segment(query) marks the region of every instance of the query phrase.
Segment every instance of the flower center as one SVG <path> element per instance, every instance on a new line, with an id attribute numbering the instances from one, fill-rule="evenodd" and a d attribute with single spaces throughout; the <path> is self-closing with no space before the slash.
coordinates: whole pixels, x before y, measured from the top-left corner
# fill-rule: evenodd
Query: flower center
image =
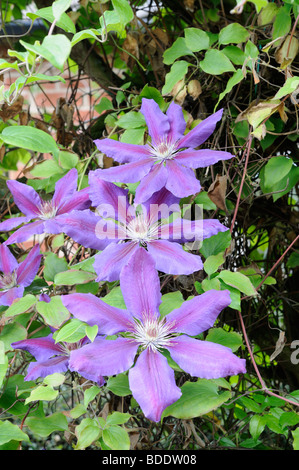
<path id="1" fill-rule="evenodd" d="M 141 320 L 134 318 L 134 323 L 133 327 L 131 331 L 131 336 L 133 340 L 140 344 L 143 349 L 149 348 L 154 352 L 164 348 L 171 345 L 172 340 L 175 336 L 175 333 L 173 331 L 174 326 L 174 322 L 167 322 L 165 318 L 154 318 L 151 314 L 145 315 L 144 313 Z"/>
<path id="2" fill-rule="evenodd" d="M 0 276 L 0 290 L 3 291 L 9 290 L 11 288 L 16 286 L 17 284 L 17 276 L 15 270 L 13 273 L 9 273 L 1 275 Z"/>
<path id="3" fill-rule="evenodd" d="M 139 214 L 128 223 L 126 229 L 126 233 L 129 239 L 138 243 L 145 244 L 152 239 L 158 239 L 158 229 L 159 225 L 158 223 L 150 224 L 149 220 L 142 213 Z"/>
<path id="4" fill-rule="evenodd" d="M 39 214 L 40 219 L 45 220 L 55 217 L 55 216 L 57 212 L 57 208 L 52 204 L 52 201 L 43 201 L 39 209 L 40 211 L 40 216 Z"/>
<path id="5" fill-rule="evenodd" d="M 177 147 L 177 142 L 169 141 L 168 138 L 165 138 L 160 140 L 157 144 L 153 145 L 154 144 L 148 144 L 149 148 L 150 155 L 160 161 L 164 161 L 166 160 L 173 159 L 177 153 L 178 152 Z"/>

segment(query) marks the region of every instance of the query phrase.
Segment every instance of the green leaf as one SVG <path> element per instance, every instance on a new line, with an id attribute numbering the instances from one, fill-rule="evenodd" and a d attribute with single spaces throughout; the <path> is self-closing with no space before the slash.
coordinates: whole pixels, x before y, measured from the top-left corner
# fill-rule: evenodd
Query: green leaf
<path id="1" fill-rule="evenodd" d="M 134 17 L 134 14 L 132 9 L 128 1 L 126 0 L 112 0 L 112 4 L 120 19 L 121 24 L 124 26 L 128 23 L 132 21 Z"/>
<path id="2" fill-rule="evenodd" d="M 0 341 L 0 389 L 2 388 L 3 382 L 6 376 L 6 374 L 8 367 L 8 359 L 7 355 L 4 354 L 4 347 L 2 341 Z"/>
<path id="3" fill-rule="evenodd" d="M 276 17 L 273 26 L 272 38 L 274 39 L 285 36 L 287 34 L 288 34 L 291 28 L 291 21 L 290 9 L 288 5 L 287 5 L 280 7 L 276 15 Z"/>
<path id="4" fill-rule="evenodd" d="M 125 429 L 119 426 L 113 425 L 104 429 L 103 432 L 102 438 L 105 443 L 110 449 L 115 450 L 129 450 L 130 448 L 130 440 L 128 434 Z"/>
<path id="5" fill-rule="evenodd" d="M 89 418 L 84 418 L 81 422 L 75 429 L 76 435 L 78 439 L 75 447 L 73 448 L 76 450 L 83 450 L 91 445 L 95 441 L 99 438 L 101 434 L 101 430 L 96 420 Z"/>
<path id="6" fill-rule="evenodd" d="M 201 205 L 204 210 L 216 210 L 217 208 L 217 206 L 213 203 L 209 197 L 207 192 L 206 191 L 202 191 L 195 197 L 194 202 L 196 204 L 197 204 Z"/>
<path id="7" fill-rule="evenodd" d="M 62 169 L 57 163 L 55 160 L 51 160 L 49 159 L 35 165 L 33 169 L 29 171 L 34 177 L 41 178 L 47 177 L 47 178 L 57 174 L 63 174 L 63 170 Z"/>
<path id="8" fill-rule="evenodd" d="M 121 135 L 120 140 L 121 142 L 126 143 L 130 143 L 138 145 L 143 145 L 144 141 L 145 128 L 143 127 L 139 127 L 141 128 L 132 129 L 128 129 Z"/>
<path id="9" fill-rule="evenodd" d="M 285 412 L 281 415 L 279 419 L 279 423 L 283 428 L 289 426 L 297 426 L 295 425 L 299 424 L 299 414 L 295 412 L 291 411 L 287 412 Z"/>
<path id="10" fill-rule="evenodd" d="M 266 187 L 271 187 L 274 185 L 288 174 L 293 164 L 293 160 L 289 158 L 282 156 L 278 156 L 276 157 L 271 157 L 265 166 L 264 172 L 265 184 Z"/>
<path id="11" fill-rule="evenodd" d="M 129 387 L 129 383 L 127 374 L 122 373 L 120 374 L 119 374 L 115 377 L 110 377 L 108 380 L 106 385 L 107 389 L 114 393 L 115 395 L 120 396 L 124 396 L 131 395 L 131 391 Z"/>
<path id="12" fill-rule="evenodd" d="M 212 289 L 219 290 L 221 290 L 221 286 L 220 281 L 216 278 L 218 277 L 215 277 L 211 279 L 204 279 L 202 282 L 202 288 L 204 292 Z"/>
<path id="13" fill-rule="evenodd" d="M 52 6 L 44 8 L 38 10 L 34 13 L 28 12 L 27 16 L 33 20 L 36 18 L 40 17 L 46 20 L 52 24 L 54 21 L 54 17 L 53 13 Z M 60 28 L 67 32 L 75 34 L 76 33 L 76 29 L 74 23 L 66 13 L 62 13 L 62 14 L 56 24 Z"/>
<path id="14" fill-rule="evenodd" d="M 287 267 L 291 268 L 295 268 L 295 267 L 299 266 L 299 253 L 297 252 L 292 252 L 287 262 Z"/>
<path id="15" fill-rule="evenodd" d="M 102 97 L 99 103 L 100 104 L 95 105 L 95 107 L 94 108 L 96 112 L 100 114 L 105 111 L 114 109 L 111 100 L 106 97 Z"/>
<path id="16" fill-rule="evenodd" d="M 68 285 L 83 284 L 94 280 L 96 276 L 95 274 L 86 271 L 70 269 L 70 270 L 62 272 L 57 273 L 55 276 L 54 281 L 55 285 Z"/>
<path id="17" fill-rule="evenodd" d="M 4 316 L 7 317 L 12 317 L 24 313 L 28 310 L 36 303 L 36 299 L 34 295 L 28 294 L 22 298 L 15 301 L 6 311 Z"/>
<path id="18" fill-rule="evenodd" d="M 181 390 L 183 395 L 176 402 L 165 409 L 162 415 L 162 418 L 169 416 L 173 416 L 180 419 L 191 419 L 206 414 L 222 405 L 224 403 L 232 396 L 230 391 L 219 392 L 217 385 L 211 381 L 204 379 L 200 379 L 196 382 L 185 382 Z"/>
<path id="19" fill-rule="evenodd" d="M 93 342 L 98 333 L 98 325 L 94 325 L 92 326 L 86 325 L 85 330 L 86 335 L 89 339 L 92 343 Z"/>
<path id="20" fill-rule="evenodd" d="M 67 309 L 63 305 L 60 297 L 57 296 L 52 297 L 50 302 L 46 302 L 42 301 L 38 302 L 36 307 L 38 311 L 43 318 L 47 325 L 51 326 L 55 328 L 59 328 L 62 324 L 68 320 L 70 316 L 70 314 Z"/>
<path id="21" fill-rule="evenodd" d="M 13 350 L 11 343 L 22 340 L 27 338 L 27 331 L 25 327 L 19 323 L 15 321 L 7 324 L 2 328 L 1 335 L 1 340 L 0 344 L 2 344 L 4 348 L 4 352 L 5 351 Z M 0 356 L 0 364 L 1 362 L 1 354 Z M 0 351 L 1 353 L 1 349 L 0 347 Z"/>
<path id="22" fill-rule="evenodd" d="M 84 337 L 86 332 L 86 324 L 83 322 L 77 319 L 71 319 L 71 320 L 61 327 L 58 331 L 54 333 L 54 338 L 56 342 L 62 342 L 75 343 Z"/>
<path id="23" fill-rule="evenodd" d="M 19 441 L 25 441 L 29 442 L 29 436 L 22 431 L 21 431 L 17 425 L 13 424 L 9 421 L 5 420 L 7 421 L 0 421 L 0 445 L 2 445 L 12 440 Z"/>
<path id="24" fill-rule="evenodd" d="M 170 65 L 174 63 L 177 58 L 187 55 L 194 55 L 192 51 L 187 47 L 185 38 L 179 37 L 174 42 L 170 48 L 166 49 L 164 53 L 163 54 L 163 61 L 166 65 Z"/>
<path id="25" fill-rule="evenodd" d="M 120 287 L 121 286 L 117 286 L 112 289 L 106 296 L 101 298 L 103 301 L 112 306 L 123 309 L 126 309 L 126 306 L 123 297 Z"/>
<path id="26" fill-rule="evenodd" d="M 26 424 L 34 435 L 37 435 L 43 438 L 47 437 L 53 432 L 63 432 L 68 430 L 68 422 L 66 417 L 63 413 L 57 412 L 49 416 L 40 418 L 38 417 L 31 417 L 29 416 L 26 420 Z"/>
<path id="27" fill-rule="evenodd" d="M 176 291 L 174 292 L 170 292 L 163 295 L 161 299 L 161 303 L 159 307 L 160 315 L 163 317 L 168 314 L 172 311 L 180 307 L 184 301 L 183 295 L 180 291 Z"/>
<path id="28" fill-rule="evenodd" d="M 55 277 L 58 273 L 66 271 L 68 267 L 68 265 L 65 259 L 66 258 L 60 258 L 54 253 L 50 253 L 46 255 L 44 265 L 45 265 L 44 272 L 44 277 L 46 281 L 54 281 Z"/>
<path id="29" fill-rule="evenodd" d="M 52 153 L 57 156 L 59 151 L 55 141 L 52 136 L 45 132 L 39 129 L 28 126 L 19 126 L 10 126 L 5 128 L 0 136 L 4 143 L 34 151 L 42 153 Z"/>
<path id="30" fill-rule="evenodd" d="M 293 432 L 292 430 L 293 444 L 293 449 L 295 450 L 299 450 L 299 427 L 297 427 Z"/>
<path id="31" fill-rule="evenodd" d="M 65 151 L 61 151 L 60 150 L 58 159 L 59 163 L 63 169 L 68 170 L 75 168 L 79 161 L 79 159 L 78 155 L 72 152 Z"/>
<path id="32" fill-rule="evenodd" d="M 162 89 L 162 94 L 165 95 L 171 92 L 171 91 L 178 81 L 179 81 L 184 78 L 188 71 L 189 63 L 185 61 L 181 60 L 182 61 L 176 61 L 172 66 L 170 72 L 167 73 L 165 77 L 165 84 Z"/>
<path id="33" fill-rule="evenodd" d="M 43 381 L 44 384 L 49 385 L 53 387 L 57 387 L 63 384 L 66 378 L 63 374 L 59 373 L 54 373 L 45 377 Z"/>
<path id="34" fill-rule="evenodd" d="M 134 111 L 130 111 L 119 118 L 117 122 L 117 125 L 122 128 L 127 129 L 133 129 L 141 127 L 143 127 L 146 125 L 144 116 L 140 113 Z"/>
<path id="35" fill-rule="evenodd" d="M 230 43 L 236 44 L 244 42 L 248 39 L 250 35 L 248 31 L 241 25 L 238 23 L 230 23 L 220 31 L 218 40 L 219 44 L 225 45 L 226 44 L 232 44 Z"/>
<path id="36" fill-rule="evenodd" d="M 243 66 L 244 63 L 246 58 L 246 55 L 239 47 L 235 46 L 228 46 L 224 48 L 223 47 L 222 51 L 235 65 L 239 65 Z"/>
<path id="37" fill-rule="evenodd" d="M 226 72 L 231 72 L 229 71 L 235 72 L 235 68 L 231 62 L 224 53 L 215 49 L 211 49 L 206 52 L 204 59 L 199 64 L 203 71 L 208 74 L 215 75 L 220 75 Z"/>
<path id="38" fill-rule="evenodd" d="M 245 78 L 243 73 L 242 69 L 238 69 L 227 82 L 225 90 L 219 95 L 219 98 L 217 103 L 214 109 L 216 109 L 220 101 L 239 83 Z"/>
<path id="39" fill-rule="evenodd" d="M 84 406 L 87 410 L 87 408 L 90 402 L 94 400 L 97 395 L 101 392 L 101 389 L 98 387 L 94 385 L 84 391 Z"/>
<path id="40" fill-rule="evenodd" d="M 55 0 L 52 5 L 52 9 L 54 18 L 58 21 L 59 21 L 62 15 L 70 6 L 72 2 L 72 0 Z"/>
<path id="41" fill-rule="evenodd" d="M 209 48 L 210 44 L 210 39 L 207 33 L 197 28 L 186 28 L 184 31 L 185 39 L 185 43 L 187 47 L 188 48 L 193 52 L 198 52 L 202 50 L 206 50 Z"/>
<path id="42" fill-rule="evenodd" d="M 281 99 L 281 98 L 294 92 L 299 86 L 299 77 L 289 77 L 284 84 L 275 95 L 274 98 L 277 99 Z"/>
<path id="43" fill-rule="evenodd" d="M 164 107 L 165 103 L 163 98 L 160 92 L 157 88 L 151 87 L 146 84 L 142 90 L 139 96 L 140 99 L 145 98 L 152 99 L 156 101 L 157 103 L 161 108 Z"/>
<path id="44" fill-rule="evenodd" d="M 218 234 L 203 240 L 202 246 L 200 249 L 200 253 L 207 259 L 209 256 L 218 254 L 225 251 L 230 245 L 231 241 L 231 235 L 229 230 L 223 232 L 219 232 Z"/>
<path id="45" fill-rule="evenodd" d="M 125 423 L 131 418 L 131 414 L 127 413 L 124 413 L 118 412 L 117 411 L 107 416 L 106 423 L 107 426 L 114 425 L 120 425 Z"/>
<path id="46" fill-rule="evenodd" d="M 97 40 L 98 40 L 98 37 L 101 33 L 101 31 L 96 29 L 86 29 L 88 30 L 83 30 L 78 32 L 75 34 L 74 35 L 72 39 L 71 44 L 72 47 L 78 43 L 79 42 L 85 39 L 89 39 L 91 38 Z M 109 98 L 101 98 L 108 101 L 111 101 L 107 99 Z M 96 108 L 96 106 L 100 106 L 96 104 L 95 108 L 97 112 L 99 112 Z"/>
<path id="47" fill-rule="evenodd" d="M 208 257 L 204 263 L 204 269 L 207 274 L 210 275 L 216 272 L 220 266 L 224 263 L 224 253 L 222 252 L 223 253 L 219 253 L 216 255 L 212 255 Z"/>
<path id="48" fill-rule="evenodd" d="M 221 328 L 211 328 L 206 338 L 207 342 L 208 341 L 223 345 L 230 348 L 233 352 L 237 351 L 239 348 L 243 343 L 242 337 L 239 333 L 232 331 L 228 332 Z"/>
<path id="49" fill-rule="evenodd" d="M 248 277 L 243 274 L 239 272 L 233 272 L 226 270 L 224 270 L 219 273 L 218 277 L 224 281 L 227 284 L 237 289 L 243 293 L 248 296 L 253 296 L 257 295 L 257 293 L 251 282 Z"/>
<path id="50" fill-rule="evenodd" d="M 55 399 L 58 396 L 59 392 L 58 390 L 54 390 L 52 386 L 46 385 L 41 385 L 32 390 L 29 397 L 25 400 L 25 404 L 27 404 L 33 401 L 38 401 L 40 400 L 45 401 L 51 401 Z"/>
<path id="51" fill-rule="evenodd" d="M 62 72 L 64 68 L 64 65 L 71 51 L 71 43 L 65 35 L 61 34 L 46 36 L 43 41 L 41 45 L 37 44 L 32 45 L 21 40 L 20 39 L 20 43 L 28 50 L 37 54 L 41 56 Z"/>

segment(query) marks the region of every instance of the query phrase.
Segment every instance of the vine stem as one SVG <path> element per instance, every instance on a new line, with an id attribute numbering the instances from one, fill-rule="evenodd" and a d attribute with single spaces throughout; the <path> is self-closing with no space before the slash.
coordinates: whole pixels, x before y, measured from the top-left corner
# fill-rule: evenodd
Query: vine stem
<path id="1" fill-rule="evenodd" d="M 231 224 L 230 231 L 232 233 L 235 223 L 237 215 L 241 197 L 243 187 L 245 179 L 246 172 L 248 164 L 250 154 L 250 150 L 253 136 L 250 134 L 245 151 L 246 152 L 246 156 L 245 163 L 240 186 L 238 195 L 235 209 L 232 222 Z"/>
<path id="2" fill-rule="evenodd" d="M 269 395 L 273 396 L 293 405 L 298 406 L 299 406 L 299 403 L 289 399 L 281 396 L 275 393 L 268 389 L 259 371 L 258 367 L 254 358 L 253 352 L 250 345 L 246 331 L 246 330 L 241 312 L 242 311 L 238 311 L 240 321 L 245 341 L 251 360 L 256 373 L 262 387 L 262 390 Z"/>

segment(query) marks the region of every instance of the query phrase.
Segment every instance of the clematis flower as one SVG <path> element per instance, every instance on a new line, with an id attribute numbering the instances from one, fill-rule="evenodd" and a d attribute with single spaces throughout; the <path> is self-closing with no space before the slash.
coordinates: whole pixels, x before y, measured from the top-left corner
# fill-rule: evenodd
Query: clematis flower
<path id="1" fill-rule="evenodd" d="M 19 264 L 10 251 L 8 247 L 4 245 L 0 245 L 0 271 L 3 274 L 0 274 L 0 305 L 9 306 L 18 298 L 22 298 L 25 287 L 29 286 L 33 281 L 37 273 L 40 263 L 42 257 L 40 253 L 39 245 L 37 243 L 31 250 L 25 259 Z"/>
<path id="2" fill-rule="evenodd" d="M 196 240 L 202 240 L 228 229 L 216 219 L 210 219 L 190 221 L 178 217 L 171 223 L 167 223 L 167 217 L 174 212 L 180 212 L 179 201 L 171 192 L 164 188 L 158 191 L 139 208 L 136 204 L 130 205 L 128 199 L 128 191 L 113 184 L 102 180 L 96 171 L 89 173 L 89 194 L 93 206 L 97 207 L 96 214 L 85 211 L 75 211 L 57 219 L 62 231 L 86 247 L 97 248 L 103 251 L 95 256 L 94 268 L 98 276 L 97 281 L 113 281 L 118 280 L 123 267 L 129 260 L 135 251 L 141 246 L 148 251 L 155 261 L 156 269 L 165 273 L 174 274 L 190 274 L 203 268 L 203 264 L 199 255 L 189 253 L 182 248 L 182 244 Z M 86 244 L 91 242 L 91 246 Z"/>
<path id="3" fill-rule="evenodd" d="M 87 188 L 77 192 L 77 181 L 78 175 L 76 169 L 72 169 L 56 183 L 54 194 L 52 200 L 43 201 L 39 195 L 31 186 L 12 180 L 7 181 L 7 185 L 14 198 L 14 202 L 25 215 L 20 217 L 12 218 L 0 223 L 0 231 L 10 231 L 24 223 L 24 225 L 13 233 L 4 244 L 11 244 L 28 240 L 32 235 L 47 233 L 56 234 L 61 232 L 55 221 L 56 217 L 61 214 L 69 213 L 73 210 L 82 210 L 90 207 L 90 202 Z M 28 224 L 32 219 L 34 222 Z"/>
<path id="4" fill-rule="evenodd" d="M 141 203 L 147 200 L 155 192 L 159 190 L 164 186 L 177 197 L 182 198 L 199 192 L 201 188 L 193 170 L 198 168 L 202 168 L 233 157 L 229 152 L 206 149 L 194 150 L 199 146 L 214 132 L 217 122 L 222 118 L 223 109 L 218 111 L 202 121 L 184 136 L 186 125 L 181 107 L 172 101 L 165 115 L 154 100 L 143 98 L 140 111 L 144 115 L 151 141 L 145 145 L 128 144 L 110 139 L 98 139 L 94 141 L 99 150 L 116 161 L 125 164 L 107 169 L 96 171 L 100 178 L 106 181 L 114 182 L 133 183 L 140 181 L 136 191 L 136 203 Z"/>
<path id="5" fill-rule="evenodd" d="M 75 343 L 66 343 L 68 342 L 55 343 L 52 333 L 46 337 L 28 339 L 15 342 L 10 345 L 15 349 L 25 350 L 35 357 L 36 361 L 29 364 L 25 381 L 35 380 L 39 378 L 43 378 L 54 373 L 65 373 L 69 368 L 69 362 L 73 352 L 79 349 L 89 342 L 89 339 L 86 337 Z M 91 374 L 81 374 L 84 378 L 96 382 L 101 386 L 105 383 L 104 379 L 97 373 Z"/>
<path id="6" fill-rule="evenodd" d="M 180 388 L 176 385 L 174 371 L 169 365 L 164 354 L 166 349 L 182 370 L 194 377 L 212 379 L 245 373 L 245 360 L 234 355 L 230 348 L 211 342 L 193 338 L 212 326 L 222 309 L 228 306 L 231 302 L 229 290 L 211 290 L 184 302 L 181 306 L 162 318 L 159 313 L 159 306 L 161 302 L 160 284 L 154 261 L 146 251 L 140 247 L 132 256 L 129 263 L 123 268 L 120 279 L 120 285 L 127 310 L 116 308 L 108 305 L 101 299 L 91 294 L 71 294 L 62 296 L 63 304 L 75 317 L 92 325 L 98 325 L 100 335 L 118 335 L 117 339 L 111 340 L 98 337 L 95 341 L 72 353 L 68 367 L 84 374 L 100 374 L 104 376 L 110 376 L 128 371 L 129 385 L 133 395 L 147 418 L 156 422 L 160 420 L 163 410 L 181 397 Z"/>

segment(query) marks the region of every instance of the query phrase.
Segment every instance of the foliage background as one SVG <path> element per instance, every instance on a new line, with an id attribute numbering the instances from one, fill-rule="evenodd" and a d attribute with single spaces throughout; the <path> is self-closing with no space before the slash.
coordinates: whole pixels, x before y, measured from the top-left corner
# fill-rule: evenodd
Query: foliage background
<path id="1" fill-rule="evenodd" d="M 204 271 L 188 277 L 161 275 L 164 310 L 175 308 L 184 299 L 224 284 L 233 294 L 233 305 L 225 311 L 212 334 L 214 341 L 228 344 L 247 360 L 247 375 L 216 383 L 195 382 L 185 412 L 173 411 L 158 425 L 146 420 L 132 399 L 124 377 L 110 383 L 104 391 L 85 387 L 78 378 L 68 377 L 64 382 L 42 383 L 42 391 L 55 390 L 54 396 L 37 397 L 35 384 L 24 383 L 22 378 L 29 356 L 15 356 L 8 344 L 27 335 L 45 334 L 44 323 L 31 306 L 18 303 L 8 312 L 1 308 L 1 339 L 4 349 L 0 366 L 0 448 L 113 448 L 118 445 L 133 449 L 205 449 L 218 448 L 299 449 L 298 407 L 299 391 L 298 343 L 299 337 L 298 306 L 299 299 L 298 208 L 298 48 L 297 29 L 299 5 L 296 0 L 276 1 L 194 0 L 131 1 L 121 0 L 68 2 L 56 1 L 56 19 L 50 1 L 18 2 L 1 1 L 2 38 L 0 66 L 4 82 L 13 71 L 11 86 L 1 86 L 0 219 L 19 215 L 5 184 L 13 171 L 19 181 L 26 182 L 46 196 L 52 192 L 55 184 L 70 168 L 77 167 L 81 187 L 86 187 L 88 171 L 101 165 L 106 168 L 116 163 L 97 152 L 92 140 L 106 136 L 132 143 L 142 143 L 146 135 L 145 123 L 138 111 L 143 97 L 156 99 L 162 110 L 172 98 L 183 107 L 189 130 L 202 119 L 223 107 L 224 117 L 209 143 L 210 148 L 232 151 L 234 159 L 197 172 L 203 188 L 201 193 L 184 202 L 203 204 L 206 217 L 218 217 L 231 230 L 204 242 L 200 252 L 206 261 Z M 51 281 L 50 293 L 57 296 L 74 290 L 94 293 L 117 305 L 122 302 L 117 285 L 95 283 L 91 264 L 78 264 L 94 252 L 72 244 L 67 238 L 50 236 L 42 242 L 46 256 L 39 278 L 29 293 L 36 295 Z M 28 102 L 29 92 L 37 87 L 47 96 L 49 83 L 58 82 L 60 95 L 50 111 L 38 105 L 38 114 L 32 115 Z M 37 143 L 29 132 L 34 127 L 55 138 L 53 148 Z M 82 113 L 80 81 L 88 78 L 89 111 Z M 56 275 L 75 267 L 80 274 L 67 284 L 64 277 L 57 283 Z M 13 254 L 21 259 L 29 246 L 13 245 Z M 200 410 L 194 404 L 194 395 L 207 402 L 206 409 Z M 93 415 L 103 419 L 104 435 L 94 424 Z M 21 126 L 27 126 L 26 142 L 19 136 Z M 180 374 L 180 385 L 190 381 L 190 377 Z M 220 404 L 208 406 L 217 396 Z M 4 242 L 8 234 L 1 233 L 0 241 Z M 116 419 L 109 425 L 108 413 Z"/>

